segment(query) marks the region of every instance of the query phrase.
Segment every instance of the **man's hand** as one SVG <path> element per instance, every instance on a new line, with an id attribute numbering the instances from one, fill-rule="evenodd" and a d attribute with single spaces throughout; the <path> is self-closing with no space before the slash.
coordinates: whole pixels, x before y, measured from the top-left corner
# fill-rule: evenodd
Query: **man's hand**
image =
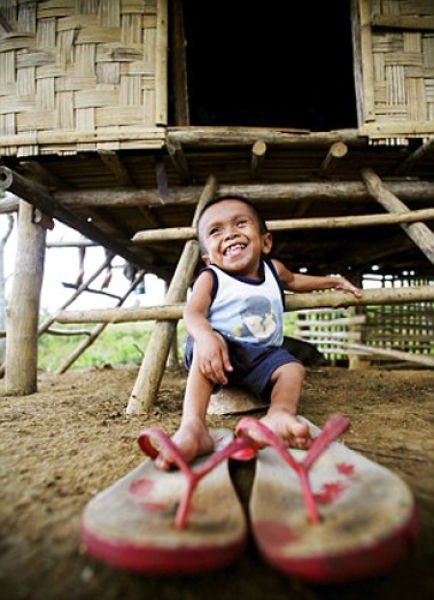
<path id="1" fill-rule="evenodd" d="M 195 338 L 195 343 L 199 367 L 202 374 L 208 379 L 214 383 L 219 384 L 227 384 L 226 372 L 232 372 L 233 368 L 230 362 L 227 345 L 222 336 L 216 332 L 212 331 L 203 335 L 199 338 Z"/>

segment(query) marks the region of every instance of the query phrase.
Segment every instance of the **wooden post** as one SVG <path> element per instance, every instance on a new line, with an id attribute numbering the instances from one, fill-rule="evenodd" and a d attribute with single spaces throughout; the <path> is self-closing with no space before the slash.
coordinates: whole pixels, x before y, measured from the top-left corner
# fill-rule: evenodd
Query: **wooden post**
<path id="1" fill-rule="evenodd" d="M 267 149 L 267 146 L 265 142 L 261 140 L 257 140 L 252 146 L 251 155 L 251 161 L 250 168 L 251 176 L 258 176 L 262 168 L 264 162 Z"/>
<path id="2" fill-rule="evenodd" d="M 338 159 L 343 158 L 348 152 L 348 146 L 342 142 L 336 142 L 331 145 L 320 167 L 319 172 L 319 177 L 325 177 L 336 163 Z"/>
<path id="3" fill-rule="evenodd" d="M 398 198 L 384 186 L 381 180 L 372 169 L 364 169 L 362 172 L 362 178 L 369 192 L 385 209 L 391 213 L 405 213 L 409 212 L 408 207 Z M 426 256 L 430 262 L 434 264 L 434 233 L 423 223 L 418 222 L 410 224 L 400 224 L 402 228 Z"/>
<path id="4" fill-rule="evenodd" d="M 134 414 L 143 409 L 148 410 L 152 405 L 156 397 L 163 374 L 169 352 L 172 339 L 176 329 L 177 321 L 161 321 L 155 324 L 147 348 L 145 355 L 126 410 L 127 414 Z M 199 258 L 199 243 L 195 240 L 191 240 L 186 243 L 182 252 L 165 298 L 165 303 L 169 304 L 184 300 Z M 196 227 L 200 211 L 214 195 L 217 187 L 216 179 L 210 175 L 195 210 L 192 225 Z"/>
<path id="5" fill-rule="evenodd" d="M 9 395 L 27 395 L 37 391 L 37 354 L 39 309 L 44 267 L 46 229 L 32 222 L 33 206 L 21 200 L 19 207 L 17 254 L 11 296 L 7 316 L 7 327 L 5 393 Z"/>

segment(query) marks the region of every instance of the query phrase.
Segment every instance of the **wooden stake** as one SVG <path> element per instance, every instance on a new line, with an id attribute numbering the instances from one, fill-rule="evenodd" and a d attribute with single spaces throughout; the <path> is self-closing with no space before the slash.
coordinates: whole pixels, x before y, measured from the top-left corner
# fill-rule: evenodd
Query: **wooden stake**
<path id="1" fill-rule="evenodd" d="M 81 293 L 88 288 L 91 283 L 110 265 L 113 259 L 112 255 L 106 257 L 104 261 L 98 269 L 85 281 L 81 284 L 78 288 L 70 297 L 53 315 L 49 317 L 39 326 L 38 331 L 38 335 L 40 335 L 49 329 L 52 324 L 56 321 L 58 314 L 68 307 L 77 298 L 78 298 Z"/>
<path id="2" fill-rule="evenodd" d="M 362 178 L 369 192 L 385 209 L 391 213 L 406 213 L 410 212 L 408 208 L 404 203 L 385 187 L 381 180 L 372 169 L 364 169 L 362 172 Z M 430 229 L 423 223 L 401 224 L 401 227 L 426 256 L 430 262 L 434 264 L 434 235 Z"/>
<path id="3" fill-rule="evenodd" d="M 12 290 L 7 316 L 6 361 L 5 394 L 10 395 L 27 395 L 37 391 L 37 350 L 39 307 L 44 267 L 46 230 L 32 222 L 33 206 L 21 200 L 19 208 L 18 229 L 18 244 Z"/>
<path id="4" fill-rule="evenodd" d="M 134 414 L 143 409 L 148 410 L 152 405 L 156 397 L 163 374 L 169 352 L 172 339 L 176 329 L 176 321 L 162 321 L 155 324 L 151 337 L 148 343 L 147 350 L 127 406 L 127 414 Z M 199 243 L 195 240 L 190 240 L 185 244 L 164 301 L 168 304 L 184 300 L 189 286 L 193 277 L 199 257 Z M 196 227 L 200 211 L 214 195 L 217 187 L 216 179 L 210 175 L 195 210 L 192 226 Z"/>
<path id="5" fill-rule="evenodd" d="M 84 339 L 56 371 L 55 374 L 63 374 L 77 359 L 89 346 L 91 346 L 108 325 L 110 323 L 103 323 L 96 326 L 88 335 L 87 339 Z M 118 300 L 117 306 L 120 307 L 142 280 L 144 275 L 144 271 L 140 271 L 124 295 Z"/>

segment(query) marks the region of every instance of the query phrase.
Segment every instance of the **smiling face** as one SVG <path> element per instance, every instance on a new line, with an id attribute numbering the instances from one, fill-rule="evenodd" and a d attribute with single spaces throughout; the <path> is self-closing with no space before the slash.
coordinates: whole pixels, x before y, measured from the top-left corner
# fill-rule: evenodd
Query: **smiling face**
<path id="1" fill-rule="evenodd" d="M 272 242 L 271 233 L 262 233 L 258 220 L 251 207 L 240 199 L 225 199 L 220 202 L 213 204 L 203 212 L 199 222 L 199 237 L 203 250 L 203 258 L 206 264 L 213 264 L 232 274 L 235 274 L 255 279 L 259 279 L 259 267 L 262 255 L 267 255 L 271 250 Z"/>

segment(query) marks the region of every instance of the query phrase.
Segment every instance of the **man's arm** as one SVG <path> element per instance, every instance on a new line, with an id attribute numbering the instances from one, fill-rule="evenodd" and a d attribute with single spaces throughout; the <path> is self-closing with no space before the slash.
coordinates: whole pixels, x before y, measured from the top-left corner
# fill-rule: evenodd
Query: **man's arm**
<path id="1" fill-rule="evenodd" d="M 338 276 L 316 276 L 290 272 L 281 262 L 276 260 L 271 260 L 274 266 L 280 281 L 284 289 L 295 292 L 307 292 L 324 289 L 333 289 L 349 291 L 356 297 L 361 297 L 363 291 L 355 286 L 344 277 Z"/>
<path id="2" fill-rule="evenodd" d="M 226 343 L 221 335 L 212 329 L 207 317 L 211 301 L 212 286 L 213 282 L 211 273 L 205 271 L 198 278 L 193 287 L 192 293 L 185 306 L 183 316 L 185 325 L 188 332 L 193 338 L 195 342 L 195 350 L 198 357 L 199 367 L 203 375 L 215 383 L 224 384 L 228 383 L 225 371 L 232 371 L 232 366 L 230 362 Z"/>

